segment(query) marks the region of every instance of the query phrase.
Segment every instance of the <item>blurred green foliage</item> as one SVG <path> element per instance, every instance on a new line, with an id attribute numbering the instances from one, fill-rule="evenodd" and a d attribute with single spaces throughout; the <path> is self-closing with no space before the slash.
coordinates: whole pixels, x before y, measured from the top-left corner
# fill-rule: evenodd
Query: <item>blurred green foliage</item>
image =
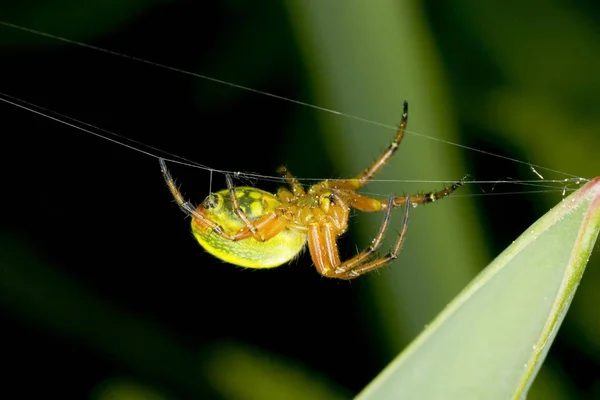
<path id="1" fill-rule="evenodd" d="M 265 398 L 344 398 L 364 387 L 485 265 L 560 198 L 562 192 L 534 185 L 471 185 L 458 196 L 414 211 L 405 248 L 395 266 L 350 284 L 322 280 L 312 269 L 307 254 L 297 265 L 256 274 L 216 263 L 196 247 L 161 181 L 155 161 L 113 144 L 106 144 L 3 104 L 5 164 L 16 166 L 4 183 L 18 196 L 4 196 L 3 210 L 11 210 L 0 228 L 1 318 L 7 337 L 2 350 L 12 364 L 13 386 L 24 386 L 29 394 L 62 392 L 64 398 L 92 393 L 100 398 L 124 381 L 113 393 L 154 391 L 155 398 L 252 398 L 258 392 Z M 485 2 L 329 2 L 292 0 L 273 4 L 233 0 L 206 5 L 177 1 L 72 2 L 32 0 L 0 6 L 1 20 L 365 118 L 387 125 L 398 123 L 403 99 L 410 101 L 410 131 L 526 162 L 522 164 L 408 134 L 396 157 L 378 178 L 398 180 L 457 180 L 468 172 L 474 180 L 536 180 L 527 163 L 546 166 L 556 171 L 538 169 L 546 179 L 565 179 L 561 171 L 588 178 L 596 175 L 600 165 L 600 101 L 599 6 L 592 2 L 528 1 L 512 5 L 497 0 Z M 53 41 L 0 26 L 1 91 L 182 155 L 213 168 L 269 174 L 282 162 L 300 177 L 339 177 L 360 172 L 387 144 L 394 131 L 370 124 Z M 600 302 L 600 271 L 596 254 L 546 363 L 532 389 L 530 398 L 556 399 L 599 396 L 600 322 L 596 305 Z M 342 248 L 346 256 L 366 245 L 377 230 L 380 215 L 357 215 Z M 199 202 L 209 189 L 209 175 L 178 168 L 175 173 L 186 194 Z M 378 182 L 366 191 L 383 195 L 436 189 L 440 184 Z M 60 359 L 72 367 L 58 367 Z M 210 147 L 215 138 L 222 146 Z"/>

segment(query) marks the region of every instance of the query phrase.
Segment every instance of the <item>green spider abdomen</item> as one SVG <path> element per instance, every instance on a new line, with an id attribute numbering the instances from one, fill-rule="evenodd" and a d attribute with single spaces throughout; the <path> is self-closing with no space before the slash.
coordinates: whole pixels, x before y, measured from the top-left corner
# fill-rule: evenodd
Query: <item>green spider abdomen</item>
<path id="1" fill-rule="evenodd" d="M 197 240 L 207 252 L 226 262 L 248 268 L 270 268 L 279 266 L 290 261 L 300 254 L 306 243 L 306 234 L 290 228 L 286 228 L 281 232 L 268 240 L 261 242 L 251 237 L 240 241 L 231 241 L 206 228 L 193 219 L 192 224 L 192 232 Z M 209 195 L 202 205 L 204 213 L 214 222 L 222 227 L 231 236 L 246 226 L 234 212 L 228 188 Z M 251 187 L 235 187 L 235 192 L 237 200 L 241 209 L 251 221 L 255 221 L 262 216 L 275 210 L 280 204 L 279 200 L 271 193 Z"/>

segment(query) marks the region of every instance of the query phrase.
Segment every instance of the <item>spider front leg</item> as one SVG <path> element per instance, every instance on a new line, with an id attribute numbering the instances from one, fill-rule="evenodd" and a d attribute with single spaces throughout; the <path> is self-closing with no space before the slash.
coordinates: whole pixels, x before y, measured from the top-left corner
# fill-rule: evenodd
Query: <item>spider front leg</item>
<path id="1" fill-rule="evenodd" d="M 403 105 L 403 114 L 395 136 L 393 140 L 383 153 L 368 167 L 362 172 L 354 178 L 350 179 L 345 179 L 334 181 L 329 181 L 328 185 L 333 188 L 355 190 L 360 188 L 368 183 L 383 167 L 396 152 L 398 149 L 404 137 L 406 130 L 408 119 L 408 103 L 405 101 Z"/>
<path id="2" fill-rule="evenodd" d="M 408 119 L 408 102 L 404 100 L 403 107 L 403 114 L 395 136 L 392 142 L 382 154 L 371 165 L 354 179 L 358 181 L 359 187 L 363 186 L 373 178 L 383 167 L 395 153 L 403 140 L 406 130 Z"/>

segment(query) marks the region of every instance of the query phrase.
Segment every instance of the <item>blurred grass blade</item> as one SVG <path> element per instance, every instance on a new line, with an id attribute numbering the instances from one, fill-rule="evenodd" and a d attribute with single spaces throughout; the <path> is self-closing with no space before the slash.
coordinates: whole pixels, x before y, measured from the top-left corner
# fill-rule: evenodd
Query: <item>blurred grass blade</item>
<path id="1" fill-rule="evenodd" d="M 326 400 L 347 399 L 351 397 L 350 392 L 302 365 L 272 353 L 266 352 L 240 343 L 223 341 L 214 343 L 204 355 L 205 362 L 203 366 L 204 372 L 215 389 L 222 399 L 241 400 L 261 400 L 265 399 L 292 400 L 310 399 L 315 400 Z"/>
<path id="2" fill-rule="evenodd" d="M 498 257 L 466 288 L 461 292 L 419 337 L 368 385 L 357 398 L 362 399 L 402 398 L 413 399 L 463 399 L 478 398 L 495 399 L 524 398 L 546 355 L 576 291 L 600 229 L 600 178 L 595 178 L 556 206 L 528 229 Z"/>

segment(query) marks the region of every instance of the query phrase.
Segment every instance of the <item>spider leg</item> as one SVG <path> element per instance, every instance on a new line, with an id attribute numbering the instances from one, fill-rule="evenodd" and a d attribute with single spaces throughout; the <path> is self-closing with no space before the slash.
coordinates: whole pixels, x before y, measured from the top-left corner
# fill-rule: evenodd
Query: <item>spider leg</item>
<path id="1" fill-rule="evenodd" d="M 284 217 L 282 213 L 277 210 L 266 214 L 252 222 L 240 206 L 235 191 L 231 177 L 226 174 L 226 181 L 228 188 L 233 209 L 235 213 L 244 223 L 246 226 L 230 238 L 234 241 L 243 240 L 252 237 L 257 240 L 263 242 L 268 240 L 280 233 L 288 224 L 288 220 Z"/>
<path id="2" fill-rule="evenodd" d="M 267 241 L 278 234 L 285 229 L 288 224 L 288 220 L 276 212 L 273 212 L 261 217 L 253 222 L 252 225 L 263 240 L 260 241 Z M 236 241 L 243 240 L 252 237 L 256 238 L 249 227 L 247 226 L 231 237 L 231 240 Z"/>
<path id="3" fill-rule="evenodd" d="M 373 270 L 387 265 L 397 258 L 405 238 L 408 225 L 409 212 L 411 203 L 407 200 L 404 220 L 398 240 L 386 256 L 369 261 L 368 260 L 381 246 L 390 221 L 393 201 L 393 197 L 389 197 L 384 218 L 377 235 L 367 249 L 344 262 L 340 261 L 336 240 L 336 231 L 332 224 L 314 224 L 309 227 L 308 243 L 311 256 L 319 273 L 326 277 L 350 280 Z"/>
<path id="4" fill-rule="evenodd" d="M 335 228 L 332 223 L 315 223 L 308 226 L 308 244 L 311 257 L 318 271 L 322 276 L 336 278 L 335 270 L 341 263 L 338 249 L 336 241 L 337 233 Z"/>
<path id="5" fill-rule="evenodd" d="M 240 240 L 248 237 L 247 232 L 248 230 L 253 238 L 259 241 L 263 242 L 267 240 L 263 234 L 248 217 L 241 208 L 238 201 L 232 179 L 230 175 L 226 174 L 225 176 L 227 185 L 229 192 L 232 204 L 233 210 L 238 217 L 245 223 L 246 229 L 242 229 L 237 235 L 235 235 L 233 240 Z"/>
<path id="6" fill-rule="evenodd" d="M 463 185 L 468 175 L 462 179 L 443 189 L 439 191 L 435 192 L 431 192 L 423 194 L 416 194 L 408 196 L 398 196 L 394 198 L 394 207 L 399 207 L 405 205 L 410 198 L 410 203 L 414 206 L 422 204 L 431 203 L 448 196 L 456 190 Z"/>
<path id="7" fill-rule="evenodd" d="M 305 191 L 303 186 L 299 182 L 296 177 L 295 177 L 289 172 L 285 166 L 283 166 L 278 169 L 278 173 L 282 174 L 286 182 L 292 189 L 292 193 L 297 197 L 305 195 Z"/>
<path id="8" fill-rule="evenodd" d="M 448 196 L 461 186 L 464 184 L 465 178 L 460 181 L 456 182 L 449 186 L 439 191 L 420 194 L 415 194 L 407 196 L 397 196 L 393 198 L 392 207 L 394 208 L 404 206 L 409 199 L 412 206 L 431 203 Z M 351 193 L 350 198 L 349 205 L 353 208 L 364 212 L 383 211 L 387 210 L 389 204 L 381 200 L 355 193 Z"/>
<path id="9" fill-rule="evenodd" d="M 334 188 L 355 190 L 365 185 L 376 175 L 396 152 L 405 134 L 407 125 L 408 115 L 408 103 L 405 101 L 403 105 L 403 114 L 395 136 L 393 140 L 383 153 L 366 169 L 354 178 L 332 181 L 328 181 L 328 186 Z"/>
<path id="10" fill-rule="evenodd" d="M 384 219 L 377 234 L 367 249 L 341 264 L 335 271 L 336 274 L 344 274 L 348 271 L 353 269 L 363 263 L 371 257 L 381 246 L 390 221 L 393 202 L 393 196 L 388 199 L 387 207 L 385 212 Z"/>
<path id="11" fill-rule="evenodd" d="M 288 221 L 277 213 L 270 213 L 260 218 L 253 222 L 249 220 L 240 208 L 235 195 L 232 198 L 232 203 L 236 209 L 244 216 L 242 217 L 236 213 L 245 223 L 244 218 L 250 223 L 246 227 L 234 235 L 229 234 L 218 224 L 214 222 L 200 210 L 202 208 L 195 208 L 192 204 L 185 200 L 175 183 L 167 168 L 164 159 L 159 159 L 162 173 L 166 183 L 172 195 L 182 211 L 194 219 L 195 223 L 205 228 L 211 229 L 215 233 L 226 239 L 233 241 L 243 240 L 252 237 L 256 238 L 255 233 L 259 234 L 263 242 L 275 236 L 283 230 L 287 225 Z M 230 178 L 227 174 L 227 182 L 230 190 L 234 187 Z"/>
<path id="12" fill-rule="evenodd" d="M 222 227 L 211 220 L 203 213 L 199 211 L 187 201 L 186 201 L 176 185 L 166 166 L 165 160 L 159 157 L 159 161 L 162 173 L 166 183 L 175 201 L 183 212 L 194 219 L 197 223 L 210 229 L 225 239 L 234 240 L 233 237 L 226 233 Z"/>
<path id="13" fill-rule="evenodd" d="M 393 247 L 385 256 L 368 261 L 361 264 L 353 262 L 354 258 L 357 258 L 360 254 L 342 264 L 335 272 L 339 274 L 338 278 L 347 280 L 352 279 L 377 269 L 387 266 L 396 259 L 400 251 L 405 240 L 408 227 L 409 217 L 409 211 L 411 207 L 411 201 L 408 197 L 406 201 L 404 220 L 397 240 Z M 380 229 L 380 232 L 374 241 L 382 241 L 384 229 Z M 365 256 L 361 261 L 368 259 Z"/>
<path id="14" fill-rule="evenodd" d="M 367 182 L 373 178 L 375 174 L 381 170 L 381 169 L 396 152 L 404 136 L 406 130 L 408 118 L 408 103 L 405 101 L 403 105 L 403 114 L 395 136 L 392 142 L 382 154 L 379 158 L 374 161 L 371 165 L 355 178 L 358 181 L 359 187 L 364 186 Z"/>

